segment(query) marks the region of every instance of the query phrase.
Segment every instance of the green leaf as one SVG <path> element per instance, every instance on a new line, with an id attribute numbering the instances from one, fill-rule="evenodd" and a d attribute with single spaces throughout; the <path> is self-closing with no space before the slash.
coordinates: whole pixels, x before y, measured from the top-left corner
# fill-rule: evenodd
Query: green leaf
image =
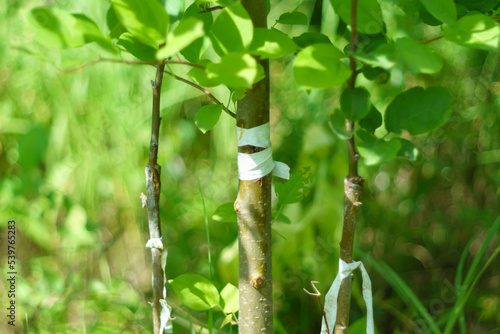
<path id="1" fill-rule="evenodd" d="M 397 154 L 397 156 L 403 158 L 414 161 L 417 159 L 418 155 L 418 150 L 414 145 L 413 143 L 407 140 L 403 139 L 398 139 L 401 143 L 401 147 Z"/>
<path id="2" fill-rule="evenodd" d="M 224 84 L 231 88 L 241 88 L 239 87 L 251 88 L 254 81 L 257 77 L 257 63 L 253 57 L 249 54 L 240 52 L 230 53 L 222 57 L 219 63 L 209 63 L 206 69 L 208 79 Z"/>
<path id="3" fill-rule="evenodd" d="M 372 105 L 371 106 L 369 113 L 362 119 L 361 119 L 359 123 L 360 127 L 366 130 L 370 133 L 374 133 L 376 129 L 382 125 L 382 116 L 380 112 Z"/>
<path id="4" fill-rule="evenodd" d="M 117 17 L 112 5 L 110 5 L 106 15 L 106 22 L 108 27 L 110 31 L 109 37 L 113 39 L 117 38 L 126 31 L 125 27 L 121 24 Z"/>
<path id="5" fill-rule="evenodd" d="M 385 83 L 389 80 L 390 76 L 390 72 L 380 67 L 373 67 L 366 65 L 362 67 L 362 72 L 366 79 L 377 82 L 382 84 Z"/>
<path id="6" fill-rule="evenodd" d="M 232 102 L 234 102 L 238 101 L 242 99 L 246 96 L 247 89 L 243 88 L 239 88 L 234 90 L 232 95 L 231 98 Z"/>
<path id="7" fill-rule="evenodd" d="M 215 51 L 221 56 L 222 56 L 231 52 L 242 52 L 246 51 L 252 42 L 253 34 L 253 24 L 247 12 L 239 2 L 229 7 L 224 8 L 216 19 L 212 27 L 211 34 L 212 43 Z"/>
<path id="8" fill-rule="evenodd" d="M 239 307 L 239 293 L 238 288 L 233 285 L 229 283 L 221 290 L 220 295 L 220 305 L 224 312 L 225 313 L 234 313 L 238 311 Z"/>
<path id="9" fill-rule="evenodd" d="M 298 49 L 298 46 L 285 34 L 275 29 L 255 28 L 253 40 L 249 48 L 250 53 L 261 57 L 261 59 L 276 58 L 286 55 Z"/>
<path id="10" fill-rule="evenodd" d="M 340 59 L 346 56 L 331 44 L 315 44 L 307 47 L 298 53 L 294 64 L 294 76 L 301 89 L 325 88 L 340 85 L 346 81 L 350 76 L 351 72 L 347 67 Z"/>
<path id="11" fill-rule="evenodd" d="M 139 1 L 133 0 L 111 0 L 115 12 L 120 22 L 127 30 L 129 32 L 144 43 L 154 46 L 164 43 L 166 39 L 169 22 L 169 17 L 164 8 L 157 0 L 143 0 Z"/>
<path id="12" fill-rule="evenodd" d="M 282 212 L 278 211 L 273 211 L 272 216 L 273 217 L 272 220 L 275 221 L 279 221 L 286 224 L 290 225 L 291 223 L 291 221 L 289 217 L 285 216 Z"/>
<path id="13" fill-rule="evenodd" d="M 472 48 L 489 50 L 494 51 L 498 50 L 500 43 L 500 28 L 497 22 L 492 18 L 482 14 L 471 14 L 461 18 L 454 24 L 444 28 L 444 37 L 449 40 L 455 43 Z"/>
<path id="14" fill-rule="evenodd" d="M 296 11 L 292 12 L 286 13 L 284 13 L 280 16 L 277 22 L 281 24 L 296 25 L 308 25 L 308 17 L 304 13 Z"/>
<path id="15" fill-rule="evenodd" d="M 344 113 L 339 109 L 335 109 L 334 113 L 330 115 L 329 119 L 329 123 L 330 127 L 334 133 L 339 139 L 344 140 L 350 137 L 352 135 L 347 132 L 345 125 L 346 127 L 346 119 Z"/>
<path id="16" fill-rule="evenodd" d="M 329 38 L 325 35 L 320 33 L 314 32 L 305 32 L 299 36 L 295 37 L 292 39 L 299 47 L 304 48 L 310 45 L 317 44 L 331 44 L 331 42 Z"/>
<path id="17" fill-rule="evenodd" d="M 207 310 L 219 305 L 219 294 L 217 289 L 209 280 L 202 276 L 193 274 L 184 274 L 169 281 L 174 290 L 181 301 L 190 308 L 200 311 Z"/>
<path id="18" fill-rule="evenodd" d="M 233 316 L 232 314 L 227 314 L 221 324 L 220 329 L 221 329 L 226 325 L 230 323 L 231 323 Z"/>
<path id="19" fill-rule="evenodd" d="M 178 26 L 172 31 L 168 35 L 166 45 L 158 51 L 156 57 L 160 60 L 167 58 L 174 55 L 188 46 L 193 42 L 200 38 L 204 36 L 203 21 L 197 19 L 193 17 L 188 17 L 188 18 L 181 20 Z"/>
<path id="20" fill-rule="evenodd" d="M 382 32 L 383 25 L 382 12 L 377 0 L 359 0 L 357 9 L 358 29 L 361 33 L 374 34 Z M 350 25 L 351 13 L 351 1 L 339 0 L 330 0 L 330 2 L 335 11 L 346 24 Z"/>
<path id="21" fill-rule="evenodd" d="M 210 105 L 206 105 L 201 107 L 197 112 L 195 118 L 195 123 L 200 130 L 205 133 L 213 128 L 217 123 L 220 117 L 222 109 L 222 105 L 216 104 L 212 104 Z"/>
<path id="22" fill-rule="evenodd" d="M 94 21 L 82 14 L 72 14 L 77 20 L 76 25 L 76 29 L 80 30 L 83 34 L 86 43 L 90 43 L 94 42 L 99 45 L 104 49 L 114 54 L 118 53 L 117 48 L 111 42 L 110 38 L 102 33 Z"/>
<path id="23" fill-rule="evenodd" d="M 212 217 L 213 220 L 223 222 L 227 222 L 231 223 L 233 222 L 237 222 L 237 215 L 234 209 L 234 204 L 233 202 L 229 202 L 221 205 L 216 209 Z"/>
<path id="24" fill-rule="evenodd" d="M 422 73 L 429 74 L 433 74 L 437 73 L 442 69 L 443 63 L 442 58 L 439 56 L 427 45 L 422 44 L 411 38 L 406 37 L 396 40 L 396 46 L 404 64 L 414 74 Z"/>
<path id="25" fill-rule="evenodd" d="M 350 89 L 346 88 L 342 93 L 340 99 L 341 110 L 345 113 L 346 118 L 358 121 L 365 117 L 369 113 L 371 106 L 370 99 L 370 95 L 368 91 L 364 88 L 358 88 Z"/>
<path id="26" fill-rule="evenodd" d="M 127 32 L 121 35 L 118 40 L 117 44 L 122 46 L 133 55 L 137 58 L 144 61 L 154 61 L 157 50 L 157 48 L 143 43 L 132 35 Z"/>
<path id="27" fill-rule="evenodd" d="M 305 171 L 290 175 L 290 179 L 288 181 L 281 183 L 275 183 L 275 190 L 278 197 L 278 200 L 281 205 L 284 205 L 299 202 L 308 194 L 310 181 L 310 170 L 306 169 Z"/>
<path id="28" fill-rule="evenodd" d="M 165 9 L 165 10 L 168 14 L 170 19 L 170 22 L 173 23 L 179 20 L 183 15 L 184 10 L 185 6 L 185 0 L 158 0 L 162 5 Z"/>
<path id="29" fill-rule="evenodd" d="M 192 77 L 197 83 L 203 87 L 214 87 L 220 85 L 220 83 L 219 82 L 208 78 L 208 75 L 206 70 L 201 68 L 193 67 L 188 73 L 188 75 Z M 205 67 L 212 63 L 212 62 L 207 59 L 203 59 L 196 63 Z"/>
<path id="30" fill-rule="evenodd" d="M 359 152 L 364 159 L 363 160 L 366 165 L 372 165 L 387 161 L 394 159 L 397 155 L 401 147 L 401 143 L 398 138 L 393 139 L 389 141 L 386 141 L 383 139 L 378 138 L 364 130 L 361 129 L 356 132 L 358 138 L 357 145 Z"/>
<path id="31" fill-rule="evenodd" d="M 210 43 L 208 37 L 204 37 L 198 39 L 182 50 L 181 53 L 187 60 L 193 63 L 198 63 L 202 55 L 207 49 Z M 187 8 L 184 14 L 184 18 L 193 17 L 203 21 L 203 27 L 205 34 L 209 33 L 213 24 L 213 17 L 211 12 L 200 13 L 200 9 L 195 2 Z"/>
<path id="32" fill-rule="evenodd" d="M 404 129 L 415 135 L 430 131 L 446 123 L 450 115 L 452 104 L 452 96 L 444 87 L 431 87 L 426 90 L 421 87 L 415 87 L 400 94 L 391 102 L 387 108 L 385 116 L 385 121 L 386 129 L 390 132 L 399 133 Z"/>
<path id="33" fill-rule="evenodd" d="M 456 21 L 457 16 L 457 12 L 455 4 L 453 0 L 419 0 L 428 12 L 443 23 L 452 24 Z"/>
<path id="34" fill-rule="evenodd" d="M 30 23 L 39 42 L 44 44 L 49 47 L 56 48 L 73 48 L 83 46 L 86 42 L 83 32 L 76 28 L 78 23 L 78 19 L 69 13 L 55 7 L 42 7 L 31 10 L 30 15 Z"/>
<path id="35" fill-rule="evenodd" d="M 359 51 L 354 53 L 354 57 L 368 65 L 375 67 L 380 67 L 389 70 L 395 66 L 396 62 L 397 55 L 396 48 L 395 44 L 382 44 L 377 47 L 373 51 L 369 52 L 365 52 Z"/>

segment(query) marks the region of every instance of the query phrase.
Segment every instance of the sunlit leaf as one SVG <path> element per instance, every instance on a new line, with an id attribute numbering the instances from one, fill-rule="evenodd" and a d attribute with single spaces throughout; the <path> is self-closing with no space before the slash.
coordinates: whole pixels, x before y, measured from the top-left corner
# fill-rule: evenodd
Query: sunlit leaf
<path id="1" fill-rule="evenodd" d="M 144 43 L 156 46 L 164 43 L 167 35 L 167 31 L 169 23 L 169 17 L 164 8 L 157 0 L 143 0 L 139 1 L 133 0 L 111 0 L 112 4 L 115 11 L 116 15 L 121 23 L 127 30 L 129 32 Z"/>
<path id="2" fill-rule="evenodd" d="M 310 170 L 305 170 L 305 171 L 298 173 L 291 174 L 289 180 L 285 182 L 275 184 L 275 190 L 280 204 L 283 205 L 294 203 L 301 201 L 308 193 L 309 189 L 310 177 Z"/>
<path id="3" fill-rule="evenodd" d="M 212 217 L 213 220 L 223 222 L 237 222 L 237 215 L 234 209 L 234 204 L 233 202 L 229 202 L 221 205 L 216 209 Z"/>
<path id="4" fill-rule="evenodd" d="M 243 87 L 250 88 L 257 77 L 257 63 L 251 55 L 246 53 L 237 52 L 235 53 L 231 53 L 221 58 L 220 63 L 209 63 L 206 70 L 208 79 L 224 84 L 231 88 L 236 88 Z"/>
<path id="5" fill-rule="evenodd" d="M 201 68 L 195 67 L 193 67 L 188 73 L 188 75 L 192 77 L 197 83 L 203 87 L 214 87 L 220 85 L 220 82 L 208 78 L 208 74 L 206 70 Z M 207 67 L 207 65 L 213 63 L 207 59 L 202 59 L 204 60 L 201 60 L 196 64 Z"/>
<path id="6" fill-rule="evenodd" d="M 260 56 L 261 59 L 274 58 L 281 57 L 290 53 L 298 49 L 297 45 L 285 34 L 275 29 L 255 28 L 253 40 L 250 46 L 249 51 L 251 54 Z"/>
<path id="7" fill-rule="evenodd" d="M 154 47 L 143 43 L 128 32 L 123 34 L 118 38 L 117 44 L 124 47 L 128 51 L 137 58 L 144 61 L 154 61 L 157 50 L 158 49 Z"/>
<path id="8" fill-rule="evenodd" d="M 216 52 L 221 56 L 230 52 L 243 52 L 247 50 L 251 43 L 253 36 L 253 24 L 247 12 L 239 2 L 229 7 L 224 8 L 217 17 L 212 27 L 211 36 L 213 46 Z"/>
<path id="9" fill-rule="evenodd" d="M 422 44 L 411 38 L 405 37 L 406 38 L 401 38 L 396 41 L 396 47 L 403 62 L 408 69 L 414 74 L 422 73 L 429 74 L 434 74 L 439 72 L 443 65 L 442 58 L 439 56 L 427 45 Z"/>
<path id="10" fill-rule="evenodd" d="M 296 11 L 292 12 L 286 13 L 284 13 L 278 18 L 277 22 L 282 24 L 295 25 L 308 25 L 308 18 L 304 13 Z"/>
<path id="11" fill-rule="evenodd" d="M 398 138 L 387 141 L 383 139 L 377 137 L 361 129 L 356 132 L 356 134 L 359 140 L 356 142 L 359 152 L 363 158 L 363 162 L 367 165 L 372 165 L 387 161 L 394 159 L 397 155 L 401 147 L 401 143 Z"/>
<path id="12" fill-rule="evenodd" d="M 343 62 L 341 62 L 341 58 L 345 57 L 343 53 L 330 44 L 315 44 L 307 47 L 298 53 L 294 65 L 294 75 L 297 82 L 302 89 L 325 88 L 339 85 L 345 82 L 350 76 L 351 72 Z"/>
<path id="13" fill-rule="evenodd" d="M 197 112 L 195 118 L 195 123 L 200 130 L 205 133 L 213 128 L 217 123 L 220 117 L 222 109 L 222 105 L 216 104 L 212 104 L 210 105 L 206 105 L 201 107 Z"/>
<path id="14" fill-rule="evenodd" d="M 174 279 L 168 281 L 171 285 L 179 298 L 184 304 L 193 309 L 200 311 L 207 310 L 219 305 L 219 294 L 217 289 L 209 280 L 202 276 L 193 274 L 183 274 Z"/>
<path id="15" fill-rule="evenodd" d="M 179 52 L 192 43 L 204 35 L 203 25 L 203 21 L 197 19 L 193 17 L 188 17 L 188 18 L 181 20 L 178 26 L 172 31 L 168 34 L 167 41 L 165 46 L 159 50 L 156 56 L 159 60 L 172 56 Z"/>
<path id="16" fill-rule="evenodd" d="M 329 38 L 325 35 L 320 33 L 314 32 L 306 32 L 292 39 L 299 47 L 304 48 L 310 45 L 317 44 L 331 44 L 331 42 Z"/>
<path id="17" fill-rule="evenodd" d="M 378 0 L 359 0 L 357 10 L 357 27 L 360 32 L 368 34 L 375 34 L 381 32 L 383 27 L 383 22 L 381 9 L 377 1 Z M 351 18 L 351 1 L 339 0 L 330 0 L 330 2 L 335 11 L 346 24 L 350 24 Z"/>
<path id="18" fill-rule="evenodd" d="M 455 4 L 453 0 L 419 0 L 429 13 L 439 20 L 444 23 L 451 24 L 455 22 L 457 17 L 457 12 Z"/>
<path id="19" fill-rule="evenodd" d="M 233 285 L 229 283 L 221 290 L 220 295 L 220 305 L 225 313 L 234 313 L 238 311 L 239 307 L 239 293 L 238 288 Z"/>
<path id="20" fill-rule="evenodd" d="M 454 24 L 444 28 L 444 35 L 446 39 L 458 44 L 473 48 L 497 51 L 500 44 L 500 25 L 492 18 L 482 14 L 471 14 L 461 18 Z"/>

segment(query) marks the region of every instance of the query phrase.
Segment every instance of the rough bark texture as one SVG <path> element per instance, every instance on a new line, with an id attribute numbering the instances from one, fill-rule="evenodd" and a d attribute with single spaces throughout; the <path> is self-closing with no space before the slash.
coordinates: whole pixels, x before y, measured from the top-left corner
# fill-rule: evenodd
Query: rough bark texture
<path id="1" fill-rule="evenodd" d="M 159 131 L 161 119 L 159 115 L 160 107 L 160 98 L 162 81 L 164 69 L 164 65 L 160 64 L 157 69 L 156 81 L 152 82 L 153 92 L 152 127 L 149 157 L 149 161 L 145 169 L 146 175 L 147 198 L 146 203 L 148 214 L 149 229 L 150 239 L 162 238 L 159 208 L 159 201 L 161 186 L 160 178 L 161 172 L 161 166 L 157 164 L 158 143 Z M 160 330 L 160 318 L 161 310 L 160 299 L 163 299 L 164 273 L 161 264 L 163 249 L 151 248 L 152 257 L 153 277 L 152 285 L 153 291 L 153 303 L 152 301 L 154 333 L 159 334 Z"/>
<path id="2" fill-rule="evenodd" d="M 340 245 L 340 258 L 347 263 L 351 263 L 352 259 L 354 240 L 356 222 L 361 197 L 363 190 L 364 179 L 358 176 L 358 161 L 360 156 L 356 149 L 354 137 L 354 121 L 350 119 L 346 119 L 346 131 L 352 135 L 347 140 L 348 155 L 349 161 L 349 172 L 348 176 L 344 181 L 345 204 L 344 209 L 344 217 L 342 237 Z M 351 298 L 352 284 L 353 277 L 349 276 L 343 280 L 339 292 L 338 300 L 337 317 L 334 332 L 336 334 L 348 334 Z M 357 48 L 357 0 L 351 0 L 351 41 L 350 50 L 354 53 Z M 350 67 L 352 74 L 347 83 L 348 89 L 354 89 L 357 75 L 356 60 L 353 56 L 350 56 Z"/>
<path id="3" fill-rule="evenodd" d="M 239 333 L 273 333 L 272 277 L 271 226 L 271 184 L 272 176 L 270 174 L 260 179 L 249 181 L 240 181 L 238 194 L 235 204 L 235 209 L 238 215 L 239 265 L 239 296 L 240 300 L 239 319 Z M 258 61 L 264 68 L 265 78 L 253 86 L 247 93 L 246 97 L 238 103 L 236 119 L 238 127 L 251 128 L 267 123 L 269 119 L 269 66 L 268 61 Z M 266 27 L 266 0 L 243 0 L 242 3 L 251 17 L 255 27 Z M 262 149 L 252 146 L 239 147 L 239 152 L 246 153 L 253 153 Z"/>

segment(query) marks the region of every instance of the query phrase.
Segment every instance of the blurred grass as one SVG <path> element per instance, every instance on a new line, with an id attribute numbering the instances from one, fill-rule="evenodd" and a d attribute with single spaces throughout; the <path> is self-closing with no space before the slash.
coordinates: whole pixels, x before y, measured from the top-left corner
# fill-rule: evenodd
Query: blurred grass
<path id="1" fill-rule="evenodd" d="M 151 79 L 155 68 L 102 63 L 80 72 L 65 74 L 60 69 L 78 66 L 98 57 L 93 45 L 71 51 L 49 51 L 37 45 L 24 20 L 28 9 L 48 3 L 36 0 L 0 2 L 0 226 L 4 227 L 8 219 L 16 219 L 18 231 L 18 333 L 150 333 L 150 258 L 144 246 L 147 240 L 147 213 L 141 207 L 139 196 L 145 189 L 144 173 L 150 136 Z M 373 102 L 382 110 L 404 86 L 443 84 L 454 93 L 456 106 L 451 119 L 442 129 L 412 138 L 422 155 L 417 162 L 397 161 L 376 166 L 360 166 L 360 173 L 367 178 L 356 243 L 367 254 L 390 265 L 435 321 L 453 306 L 447 282 L 453 282 L 463 249 L 476 234 L 462 260 L 467 264 L 482 250 L 487 230 L 500 212 L 500 163 L 486 154 L 500 149 L 498 54 L 465 50 L 441 40 L 432 45 L 448 62 L 440 77 L 395 77 L 381 88 L 372 88 Z M 296 92 L 291 70 L 292 56 L 272 63 L 272 119 L 275 159 L 289 164 L 294 172 L 311 165 L 313 174 L 311 193 L 303 202 L 287 206 L 283 211 L 292 221 L 291 225 L 276 223 L 274 227 L 284 238 L 275 235 L 273 255 L 276 331 L 282 333 L 319 333 L 320 311 L 315 299 L 302 292 L 315 279 L 319 289 L 326 292 L 336 273 L 343 207 L 343 180 L 347 169 L 345 144 L 329 131 L 328 116 L 337 104 L 339 90 Z M 196 90 L 167 78 L 162 97 L 162 123 L 159 161 L 162 166 L 162 227 L 168 250 L 167 277 L 171 278 L 187 272 L 209 276 L 204 212 L 198 184 L 202 187 L 208 216 L 221 204 L 234 200 L 237 190 L 233 120 L 224 115 L 214 130 L 204 136 L 192 123 L 198 106 L 207 102 Z M 466 332 L 483 334 L 500 326 L 500 264 L 497 257 L 481 276 L 464 306 Z M 367 266 L 372 277 L 376 323 L 381 332 L 418 332 L 414 325 L 421 325 L 414 309 L 408 307 L 383 276 Z M 237 285 L 236 225 L 211 221 L 209 225 L 214 266 L 214 283 L 221 289 L 228 281 Z M 91 16 L 104 31 L 107 2 L 59 1 L 53 4 Z M 208 322 L 207 314 L 183 309 L 172 290 L 168 290 L 169 302 L 174 305 L 174 315 L 198 325 Z M 352 321 L 363 318 L 364 308 L 359 283 L 354 283 Z M 284 11 L 291 10 L 300 2 L 279 2 L 271 12 L 271 18 Z M 497 232 L 485 252 L 489 256 L 500 242 Z M 229 94 L 220 88 L 214 92 L 224 102 Z M 313 7 L 305 2 L 300 9 L 312 16 Z M 332 13 L 323 7 L 329 24 L 336 24 Z M 188 332 L 178 321 L 175 332 Z M 0 256 L 2 271 L 6 262 L 4 251 Z M 301 33 L 300 29 L 292 28 L 293 36 Z M 423 27 L 414 28 L 426 36 Z M 6 239 L 3 227 L 1 245 Z"/>

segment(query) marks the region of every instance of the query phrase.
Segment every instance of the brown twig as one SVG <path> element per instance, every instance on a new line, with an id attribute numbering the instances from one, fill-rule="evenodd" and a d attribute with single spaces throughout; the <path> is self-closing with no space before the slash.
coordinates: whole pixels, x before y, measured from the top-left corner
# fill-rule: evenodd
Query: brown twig
<path id="1" fill-rule="evenodd" d="M 443 38 L 445 36 L 438 36 L 436 37 L 426 41 L 423 41 L 422 44 L 428 44 L 432 42 L 436 41 Z"/>
<path id="2" fill-rule="evenodd" d="M 232 111 L 229 109 L 214 96 L 213 95 L 208 89 L 201 86 L 184 78 L 178 76 L 168 71 L 164 71 L 164 73 L 169 75 L 170 76 L 195 88 L 199 90 L 208 96 L 211 100 L 217 104 L 222 106 L 223 110 L 230 116 L 234 118 L 236 118 L 236 114 Z"/>
<path id="3" fill-rule="evenodd" d="M 65 73 L 68 73 L 80 71 L 84 69 L 102 62 L 121 63 L 131 65 L 150 65 L 155 66 L 159 64 L 178 64 L 185 65 L 205 70 L 204 66 L 188 62 L 182 61 L 178 61 L 166 60 L 161 62 L 155 61 L 129 61 L 120 59 L 102 58 L 98 59 L 82 65 L 64 70 Z"/>

